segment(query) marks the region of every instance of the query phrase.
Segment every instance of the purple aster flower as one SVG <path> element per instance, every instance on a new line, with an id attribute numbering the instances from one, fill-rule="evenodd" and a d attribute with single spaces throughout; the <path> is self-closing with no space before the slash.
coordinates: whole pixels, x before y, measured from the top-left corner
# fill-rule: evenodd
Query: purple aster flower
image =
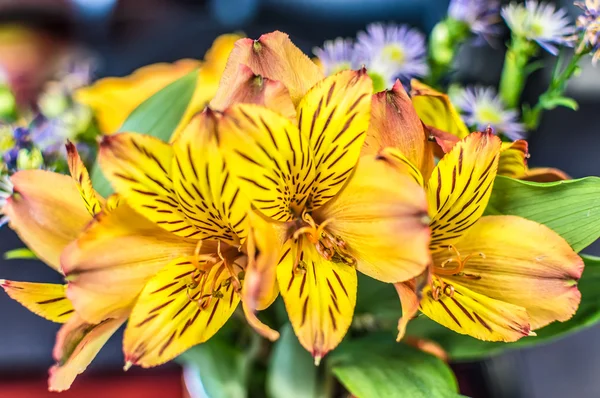
<path id="1" fill-rule="evenodd" d="M 461 111 L 464 120 L 468 125 L 474 127 L 477 131 L 482 131 L 491 126 L 495 132 L 502 133 L 512 140 L 516 140 L 524 137 L 525 129 L 523 125 L 518 122 L 518 113 L 514 110 L 506 109 L 505 105 L 492 87 L 468 87 L 456 95 L 453 102 Z"/>
<path id="2" fill-rule="evenodd" d="M 590 47 L 593 58 L 592 62 L 595 66 L 600 57 L 600 0 L 586 0 L 585 3 L 581 2 L 576 2 L 575 5 L 582 9 L 584 12 L 577 20 L 577 28 L 578 32 L 583 33 L 583 38 L 579 45 L 577 51 L 580 52 L 586 47 Z"/>
<path id="3" fill-rule="evenodd" d="M 492 37 L 499 35 L 501 29 L 498 23 L 500 20 L 500 0 L 451 0 L 448 10 L 448 16 L 453 19 L 464 22 L 475 35 L 489 42 Z"/>
<path id="4" fill-rule="evenodd" d="M 339 37 L 332 41 L 324 41 L 323 48 L 315 47 L 312 52 L 317 56 L 323 65 L 324 71 L 327 76 L 334 74 L 342 70 L 352 69 L 356 67 L 354 45 L 352 40 Z"/>
<path id="5" fill-rule="evenodd" d="M 8 175 L 0 175 L 0 211 L 2 210 L 8 199 L 13 193 L 13 185 Z M 0 212 L 0 223 L 0 227 L 4 225 L 9 221 L 8 217 Z"/>
<path id="6" fill-rule="evenodd" d="M 557 55 L 558 52 L 557 45 L 569 45 L 571 41 L 570 38 L 575 31 L 565 9 L 557 9 L 553 4 L 534 0 L 526 0 L 525 5 L 521 4 L 512 3 L 502 8 L 501 14 L 513 34 L 537 42 L 540 46 L 553 55 Z"/>
<path id="7" fill-rule="evenodd" d="M 425 76 L 428 71 L 426 60 L 426 51 L 425 36 L 417 30 L 404 25 L 374 23 L 367 26 L 366 32 L 359 32 L 357 36 L 358 40 L 356 47 L 357 59 L 360 64 L 364 64 L 373 80 L 375 91 L 381 91 L 392 86 L 396 79 L 400 79 L 404 84 L 408 84 L 411 78 Z"/>

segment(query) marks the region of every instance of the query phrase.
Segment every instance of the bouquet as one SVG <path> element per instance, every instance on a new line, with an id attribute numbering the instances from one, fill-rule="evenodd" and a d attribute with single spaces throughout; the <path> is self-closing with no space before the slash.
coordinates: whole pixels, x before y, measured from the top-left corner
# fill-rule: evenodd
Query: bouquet
<path id="1" fill-rule="evenodd" d="M 89 110 L 88 133 L 69 134 L 61 162 L 45 153 L 39 140 L 15 117 L 4 125 L 5 145 L 1 203 L 3 217 L 28 247 L 9 256 L 35 256 L 64 276 L 65 284 L 0 281 L 6 293 L 36 314 L 63 325 L 57 335 L 48 387 L 55 391 L 67 390 L 115 331 L 124 325 L 124 366 L 153 367 L 175 359 L 185 364 L 186 373 L 200 381 L 201 393 L 211 397 L 270 396 L 457 397 L 457 385 L 449 361 L 481 358 L 503 350 L 546 342 L 600 320 L 600 301 L 594 281 L 600 276 L 600 258 L 577 254 L 600 237 L 600 177 L 573 179 L 555 168 L 528 168 L 527 133 L 536 129 L 544 112 L 561 105 L 577 110 L 577 103 L 564 95 L 566 86 L 588 54 L 600 59 L 600 1 L 587 0 L 575 25 L 563 10 L 533 0 L 500 8 L 498 1 L 452 0 L 446 18 L 437 24 L 429 37 L 404 25 L 372 24 L 354 40 L 338 38 L 313 51 L 317 59 L 308 58 L 283 32 L 271 32 L 255 40 L 234 35 L 219 36 L 203 61 L 191 60 L 147 66 L 124 78 L 109 78 L 71 91 L 69 105 Z M 459 86 L 452 69 L 462 46 L 496 44 L 503 30 L 503 19 L 511 33 L 499 87 Z M 554 63 L 550 85 L 534 104 L 521 103 L 521 95 L 530 72 Z M 546 52 L 555 58 L 540 63 Z"/>

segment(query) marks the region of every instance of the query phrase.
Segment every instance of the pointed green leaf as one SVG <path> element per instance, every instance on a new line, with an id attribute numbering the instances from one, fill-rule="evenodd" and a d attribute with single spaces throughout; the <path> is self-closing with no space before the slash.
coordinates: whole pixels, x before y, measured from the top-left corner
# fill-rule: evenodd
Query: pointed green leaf
<path id="1" fill-rule="evenodd" d="M 516 215 L 545 225 L 552 229 L 560 235 L 578 252 L 600 238 L 600 177 L 588 177 L 579 179 L 547 183 L 538 183 L 518 180 L 502 176 L 496 178 L 486 213 L 492 215 Z"/>
<path id="2" fill-rule="evenodd" d="M 129 116 L 118 131 L 141 133 L 154 136 L 167 142 L 181 120 L 192 98 L 195 89 L 198 73 L 197 69 L 171 83 L 141 103 Z M 94 187 L 105 198 L 113 192 L 109 183 L 96 163 L 92 170 L 91 176 Z"/>
<path id="3" fill-rule="evenodd" d="M 561 97 L 557 97 L 545 98 L 541 99 L 541 104 L 544 109 L 551 110 L 558 106 L 562 106 L 571 109 L 575 111 L 579 109 L 578 103 L 574 99 L 566 97 Z"/>
<path id="4" fill-rule="evenodd" d="M 330 354 L 327 363 L 338 380 L 355 396 L 363 398 L 393 398 L 397 397 L 426 398 L 443 398 L 458 397 L 456 379 L 447 364 L 435 357 L 409 346 L 395 342 L 395 335 L 391 333 L 375 333 L 359 339 L 346 341 Z"/>

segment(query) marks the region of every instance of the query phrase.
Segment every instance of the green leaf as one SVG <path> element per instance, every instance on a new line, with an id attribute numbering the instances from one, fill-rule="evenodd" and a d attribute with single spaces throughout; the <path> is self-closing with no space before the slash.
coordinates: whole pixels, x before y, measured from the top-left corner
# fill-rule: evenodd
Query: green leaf
<path id="1" fill-rule="evenodd" d="M 4 259 L 6 260 L 21 259 L 37 259 L 37 256 L 28 248 L 17 248 L 19 249 L 15 249 L 5 252 L 4 255 Z"/>
<path id="2" fill-rule="evenodd" d="M 577 111 L 579 107 L 577 102 L 574 99 L 566 97 L 559 96 L 557 97 L 541 98 L 540 101 L 541 105 L 544 109 L 551 110 L 557 107 L 557 106 L 561 106 Z"/>
<path id="3" fill-rule="evenodd" d="M 581 279 L 577 285 L 583 297 L 575 315 L 569 320 L 565 322 L 555 322 L 541 329 L 535 331 L 538 336 L 526 337 L 514 343 L 494 343 L 482 341 L 468 336 L 458 334 L 432 321 L 423 315 L 409 323 L 407 334 L 422 337 L 436 341 L 445 349 L 453 360 L 475 360 L 491 356 L 509 349 L 514 349 L 548 343 L 600 322 L 600 262 L 600 257 L 581 255 L 585 263 L 585 268 Z"/>
<path id="4" fill-rule="evenodd" d="M 233 347 L 222 340 L 216 339 L 212 339 L 207 342 L 196 346 L 190 349 L 180 356 L 180 360 L 197 372 L 207 396 L 212 397 L 245 398 L 248 396 L 248 386 L 247 388 L 248 376 L 251 368 L 249 357 L 242 351 Z"/>
<path id="5" fill-rule="evenodd" d="M 353 395 L 363 398 L 393 398 L 397 397 L 426 398 L 436 398 L 457 397 L 457 383 L 451 370 L 442 360 L 421 351 L 403 344 L 395 343 L 395 334 L 375 333 L 359 339 L 345 341 L 329 355 L 328 364 L 337 378 Z"/>
<path id="6" fill-rule="evenodd" d="M 275 342 L 269 365 L 266 383 L 267 395 L 270 398 L 313 398 L 322 396 L 322 386 L 319 379 L 318 372 L 318 367 L 314 366 L 314 361 L 310 354 L 301 346 L 296 337 L 290 324 L 288 322 L 281 330 L 281 337 Z"/>
<path id="7" fill-rule="evenodd" d="M 600 237 L 600 177 L 589 177 L 572 180 L 547 183 L 538 183 L 518 180 L 502 176 L 498 176 L 495 181 L 491 197 L 485 213 L 491 215 L 515 215 L 541 223 L 552 229 L 564 238 L 577 253 L 588 246 Z"/>
<path id="8" fill-rule="evenodd" d="M 198 71 L 195 70 L 171 83 L 141 103 L 128 117 L 118 131 L 125 132 L 133 132 L 147 134 L 168 141 L 181 120 L 192 98 L 196 84 Z M 96 162 L 92 170 L 91 176 L 94 187 L 102 196 L 106 197 L 112 193 L 112 188 Z"/>

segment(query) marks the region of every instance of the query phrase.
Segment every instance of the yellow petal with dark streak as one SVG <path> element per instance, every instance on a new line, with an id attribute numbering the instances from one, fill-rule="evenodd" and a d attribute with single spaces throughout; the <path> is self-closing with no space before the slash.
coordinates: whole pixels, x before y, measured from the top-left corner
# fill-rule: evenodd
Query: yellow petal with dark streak
<path id="1" fill-rule="evenodd" d="M 532 331 L 557 320 L 563 322 L 571 318 L 578 308 L 581 298 L 577 283 L 581 276 L 584 265 L 582 260 L 571 248 L 566 241 L 548 227 L 520 217 L 512 216 L 484 216 L 455 245 L 461 256 L 476 254 L 467 261 L 463 274 L 447 277 L 448 281 L 456 282 L 473 291 L 486 296 L 524 307 L 529 315 Z M 433 260 L 438 264 L 445 259 L 439 253 Z M 485 257 L 481 257 L 476 253 L 483 253 Z"/>
<path id="2" fill-rule="evenodd" d="M 62 256 L 62 267 L 69 281 L 67 294 L 80 315 L 90 323 L 97 323 L 108 317 L 116 317 L 129 312 L 146 282 L 171 261 L 176 258 L 194 253 L 197 241 L 181 238 L 164 230 L 142 216 L 125 204 L 108 213 L 101 213 L 79 238 L 66 248 Z"/>
<path id="3" fill-rule="evenodd" d="M 492 134 L 475 132 L 469 135 L 454 146 L 451 151 L 444 156 L 434 170 L 428 184 L 428 194 L 429 210 L 432 220 L 430 224 L 432 233 L 430 248 L 433 252 L 444 249 L 456 242 L 482 215 L 489 199 L 496 174 L 501 147 L 501 140 Z"/>
<path id="4" fill-rule="evenodd" d="M 71 176 L 74 180 L 76 184 L 82 199 L 89 213 L 93 216 L 101 211 L 103 206 L 101 197 L 94 189 L 88 172 L 74 144 L 70 142 L 67 142 L 66 147 L 68 164 Z"/>
<path id="5" fill-rule="evenodd" d="M 226 160 L 227 168 L 240 186 L 242 194 L 246 195 L 260 212 L 277 221 L 287 221 L 300 216 L 310 193 L 314 179 L 314 162 L 308 139 L 289 120 L 267 108 L 248 104 L 237 104 L 225 111 L 222 125 L 219 130 L 219 143 Z"/>
<path id="6" fill-rule="evenodd" d="M 65 323 L 71 316 L 74 312 L 73 306 L 66 296 L 66 286 L 61 284 L 22 282 L 4 280 L 0 280 L 0 285 L 10 297 L 21 304 L 35 314 L 53 322 L 60 323 Z"/>
<path id="7" fill-rule="evenodd" d="M 497 341 L 512 342 L 529 335 L 530 331 L 529 317 L 525 308 L 499 300 L 493 299 L 473 291 L 452 281 L 455 293 L 452 297 L 444 295 L 437 301 L 433 299 L 430 286 L 423 291 L 423 297 L 420 304 L 421 311 L 431 319 L 458 333 L 468 335 L 484 341 Z"/>
<path id="8" fill-rule="evenodd" d="M 190 259 L 181 258 L 175 260 L 153 277 L 144 288 L 131 314 L 124 336 L 124 349 L 126 361 L 144 367 L 153 367 L 169 361 L 189 348 L 209 339 L 222 327 L 232 314 L 240 300 L 233 283 L 228 283 L 229 274 L 217 266 L 210 268 L 206 277 L 206 283 L 198 283 L 194 281 L 194 272 L 196 268 Z M 204 308 L 198 302 L 203 300 L 209 300 Z"/>
<path id="9" fill-rule="evenodd" d="M 57 363 L 49 369 L 48 390 L 57 392 L 68 390 L 77 376 L 82 373 L 96 356 L 100 350 L 108 340 L 124 322 L 126 318 L 112 319 L 107 319 L 98 324 L 90 324 L 86 322 L 75 314 L 66 324 L 62 326 L 57 335 L 53 353 L 53 357 Z"/>
<path id="10" fill-rule="evenodd" d="M 528 169 L 527 165 L 528 151 L 528 143 L 524 140 L 519 140 L 512 142 L 502 142 L 502 151 L 500 155 L 497 174 L 514 178 L 518 178 L 524 175 Z"/>
<path id="11" fill-rule="evenodd" d="M 348 70 L 340 72 L 319 82 L 307 93 L 298 106 L 298 124 L 301 132 L 304 136 L 309 138 L 315 161 L 315 180 L 312 191 L 308 210 L 317 208 L 336 195 L 349 177 L 357 162 L 364 142 L 369 124 L 371 105 L 372 83 L 365 70 L 355 71 Z"/>
<path id="12" fill-rule="evenodd" d="M 200 239 L 218 239 L 237 246 L 247 233 L 247 225 L 246 216 L 250 208 L 250 203 L 237 185 L 234 177 L 230 175 L 218 146 L 218 126 L 222 116 L 210 110 L 206 110 L 194 118 L 182 133 L 180 137 L 173 145 L 174 157 L 172 171 L 174 187 L 183 212 L 196 229 L 196 234 L 192 237 Z"/>
<path id="13" fill-rule="evenodd" d="M 277 276 L 280 288 L 292 326 L 302 346 L 312 354 L 316 363 L 324 356 L 338 345 L 344 337 L 352 321 L 356 301 L 357 283 L 357 277 L 355 268 L 351 266 L 326 260 L 316 251 L 315 246 L 302 236 L 299 242 L 293 245 L 291 250 L 285 255 L 277 269 Z M 299 249 L 300 269 L 293 269 L 297 253 Z"/>
<path id="14" fill-rule="evenodd" d="M 104 173 L 111 182 L 116 191 L 125 198 L 131 207 L 166 230 L 181 236 L 192 236 L 197 234 L 197 230 L 184 215 L 174 190 L 171 173 L 171 165 L 173 158 L 173 151 L 170 145 L 156 138 L 146 135 L 130 133 L 123 133 L 104 137 L 101 145 L 99 157 L 100 164 Z"/>

